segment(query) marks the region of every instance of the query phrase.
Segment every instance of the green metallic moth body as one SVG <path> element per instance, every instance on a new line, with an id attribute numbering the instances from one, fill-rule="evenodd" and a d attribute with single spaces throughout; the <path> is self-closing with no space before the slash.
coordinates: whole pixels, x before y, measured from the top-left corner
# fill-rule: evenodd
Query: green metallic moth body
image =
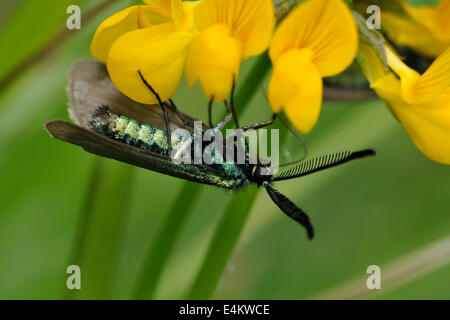
<path id="1" fill-rule="evenodd" d="M 182 173 L 189 166 L 190 170 L 197 168 L 197 175 L 199 182 L 206 181 L 212 182 L 211 184 L 224 188 L 233 190 L 240 189 L 251 183 L 238 164 L 226 162 L 221 158 L 212 154 L 215 163 L 210 166 L 208 171 L 208 166 L 197 166 L 193 164 L 176 164 L 168 156 L 168 148 L 166 131 L 127 117 L 122 115 L 117 115 L 111 112 L 106 108 L 101 108 L 93 118 L 90 125 L 92 130 L 97 133 L 119 142 L 151 152 L 165 157 L 163 172 L 170 175 L 172 171 Z M 175 153 L 180 152 L 184 149 L 186 143 L 193 143 L 194 139 L 193 135 L 190 136 L 190 141 L 186 141 L 185 137 L 172 134 L 171 138 L 172 142 L 172 148 Z"/>
<path id="2" fill-rule="evenodd" d="M 146 150 L 163 154 L 167 154 L 168 149 L 167 142 L 167 136 L 165 131 L 137 121 L 121 115 L 117 115 L 110 113 L 110 117 L 106 118 L 98 116 L 94 118 L 91 124 L 92 129 L 96 132 L 104 135 L 110 138 L 135 146 L 137 146 Z M 180 147 L 178 143 L 182 142 L 172 136 L 172 144 L 175 148 Z"/>

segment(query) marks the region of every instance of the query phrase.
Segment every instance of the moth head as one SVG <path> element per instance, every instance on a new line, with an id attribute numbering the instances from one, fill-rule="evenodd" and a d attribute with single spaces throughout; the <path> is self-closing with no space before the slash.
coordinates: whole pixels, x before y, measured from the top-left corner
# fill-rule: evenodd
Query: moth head
<path id="1" fill-rule="evenodd" d="M 273 173 L 272 168 L 270 162 L 266 163 L 260 163 L 251 166 L 251 180 L 260 186 L 266 181 L 271 181 L 273 178 Z"/>

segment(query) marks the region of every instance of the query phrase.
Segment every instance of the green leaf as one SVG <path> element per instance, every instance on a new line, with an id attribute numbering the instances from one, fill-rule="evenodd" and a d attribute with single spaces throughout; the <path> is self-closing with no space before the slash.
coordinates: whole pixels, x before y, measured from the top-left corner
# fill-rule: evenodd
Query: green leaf
<path id="1" fill-rule="evenodd" d="M 39 0 L 23 0 L 13 12 L 15 14 L 8 18 L 5 26 L 0 30 L 0 58 L 3 62 L 0 66 L 0 79 L 16 65 L 28 56 L 33 52 L 39 49 L 42 44 L 48 41 L 59 32 L 66 28 L 66 19 L 68 16 L 66 12 L 67 7 L 71 5 L 82 5 L 83 1 L 79 0 L 41 1 Z"/>
<path id="2" fill-rule="evenodd" d="M 196 201 L 204 187 L 200 184 L 188 182 L 184 182 L 181 189 L 172 205 L 166 220 L 163 226 L 159 231 L 151 247 L 146 254 L 146 257 L 137 279 L 135 291 L 132 298 L 135 299 L 151 299 L 154 295 L 162 273 L 173 250 L 179 235 L 184 224 L 191 212 Z"/>
<path id="3" fill-rule="evenodd" d="M 124 233 L 124 225 L 127 219 L 128 205 L 132 191 L 133 173 L 135 168 L 129 165 L 109 160 L 97 159 L 98 163 L 94 166 L 94 170 L 85 200 L 80 217 L 79 231 L 75 241 L 75 250 L 72 258 L 67 264 L 80 266 L 83 281 L 82 290 L 68 292 L 77 299 L 109 299 L 115 282 L 116 270 Z"/>
<path id="4" fill-rule="evenodd" d="M 33 241 L 53 241 L 55 245 L 51 253 L 51 259 L 46 258 L 19 269 L 17 265 L 3 264 L 2 268 L 9 274 L 16 268 L 16 274 L 25 274 L 33 269 L 43 273 L 51 273 L 55 275 L 49 278 L 45 276 L 29 280 L 28 285 L 30 289 L 24 296 L 32 296 L 44 298 L 61 298 L 61 287 L 67 292 L 65 282 L 68 257 L 71 248 L 83 243 L 82 248 L 93 248 L 92 243 L 82 242 L 87 239 L 78 237 L 76 242 L 72 243 L 73 228 L 80 212 L 79 204 L 84 197 L 83 188 L 91 184 L 85 178 L 87 160 L 93 158 L 79 149 L 51 139 L 43 128 L 43 123 L 54 117 L 67 118 L 67 98 L 65 88 L 67 80 L 67 72 L 74 60 L 90 57 L 89 48 L 90 39 L 97 25 L 112 12 L 125 5 L 123 0 L 119 5 L 108 10 L 97 12 L 93 22 L 82 24 L 82 30 L 74 30 L 67 36 L 72 40 L 52 48 L 52 61 L 40 60 L 40 64 L 24 68 L 17 81 L 0 94 L 0 134 L 0 146 L 9 150 L 0 159 L 1 176 L 9 182 L 0 191 L 1 195 L 9 194 L 10 201 L 3 201 L 2 215 L 11 217 L 14 221 L 22 216 L 34 226 L 41 226 L 28 239 L 33 240 L 22 250 L 23 241 L 16 242 L 10 237 L 10 246 L 15 250 L 18 260 L 23 256 L 33 259 L 28 250 L 42 253 L 40 247 L 33 247 Z M 13 14 L 4 24 L 0 45 L 18 50 L 16 55 L 11 55 L 11 50 L 2 50 L 2 54 L 10 55 L 2 66 L 4 72 L 8 72 L 26 57 L 35 55 L 35 50 L 45 47 L 49 40 L 66 27 L 65 23 L 67 2 L 22 1 L 16 9 L 9 12 Z M 98 265 L 108 265 L 109 270 L 104 270 L 104 274 L 110 274 L 116 267 L 116 256 L 120 245 L 104 250 L 98 255 L 109 259 L 111 264 L 98 260 Z M 112 183 L 127 184 L 126 176 L 121 176 L 125 171 L 107 166 L 102 172 L 106 174 Z M 114 192 L 109 195 L 104 195 L 104 203 L 110 195 L 117 198 L 110 203 L 118 206 L 112 212 L 126 201 L 127 192 L 121 192 L 119 188 Z M 111 233 L 104 237 L 114 242 L 113 238 L 120 242 L 121 231 L 118 226 L 109 225 L 117 235 Z M 85 294 L 103 291 L 110 283 L 101 282 L 103 287 L 86 291 Z M 18 292 L 10 289 L 10 296 L 20 296 L 21 287 L 12 283 Z M 82 6 L 82 13 L 88 13 L 95 4 Z M 20 214 L 23 203 L 33 207 Z M 51 228 L 42 227 L 42 223 L 46 224 L 47 219 L 51 220 Z M 52 240 L 60 232 L 64 233 L 63 239 Z M 96 207 L 91 210 L 99 210 L 98 202 L 94 201 Z M 29 154 L 40 154 L 37 160 Z M 40 222 L 35 224 L 32 217 L 37 217 Z M 86 256 L 83 252 L 72 256 Z M 69 4 L 80 4 L 82 2 L 73 1 Z M 124 170 L 130 174 L 128 165 Z M 35 216 L 26 216 L 27 212 Z M 90 210 L 83 209 L 83 213 Z"/>
<path id="5" fill-rule="evenodd" d="M 257 186 L 250 186 L 245 193 L 233 196 L 236 197 L 231 200 L 224 211 L 222 219 L 217 228 L 207 254 L 193 286 L 187 298 L 188 300 L 205 299 L 209 299 L 213 293 L 232 253 L 239 239 L 246 222 L 254 201 L 258 193 Z"/>

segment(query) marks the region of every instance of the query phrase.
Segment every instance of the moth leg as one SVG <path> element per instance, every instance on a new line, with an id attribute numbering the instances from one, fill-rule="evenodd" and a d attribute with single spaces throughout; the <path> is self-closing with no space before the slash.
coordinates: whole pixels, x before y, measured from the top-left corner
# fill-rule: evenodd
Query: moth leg
<path id="1" fill-rule="evenodd" d="M 242 127 L 242 129 L 244 132 L 252 129 L 255 130 L 263 128 L 273 124 L 277 117 L 277 114 L 273 114 L 273 117 L 270 119 L 266 121 L 253 124 Z"/>
<path id="2" fill-rule="evenodd" d="M 215 126 L 213 125 L 212 118 L 212 109 L 214 96 L 209 102 L 208 106 L 208 110 L 209 126 L 212 128 L 221 130 L 231 119 L 233 116 L 227 101 L 225 100 L 224 99 L 224 104 L 226 108 L 228 113 L 226 117 Z"/>
<path id="3" fill-rule="evenodd" d="M 230 113 L 228 113 L 226 117 L 220 121 L 219 122 L 213 129 L 216 130 L 220 131 L 221 130 L 227 125 L 232 118 L 232 114 Z"/>
<path id="4" fill-rule="evenodd" d="M 228 113 L 225 118 L 220 121 L 214 128 L 214 130 L 220 130 L 224 128 L 229 122 L 232 118 L 233 116 L 228 104 L 228 103 L 225 99 L 224 102 L 226 108 L 228 112 Z"/>
<path id="5" fill-rule="evenodd" d="M 212 128 L 216 128 L 219 126 L 220 126 L 219 130 L 223 128 L 231 119 L 231 118 L 235 116 L 233 115 L 228 103 L 227 100 L 224 100 L 224 104 L 228 113 L 228 114 L 221 122 L 215 126 L 213 125 L 212 116 L 212 111 L 214 96 L 213 96 L 208 105 L 208 116 L 209 126 Z M 224 120 L 228 118 L 229 116 L 229 119 L 224 123 L 224 122 Z M 225 124 L 221 125 L 220 125 L 220 123 L 223 123 Z"/>
<path id="6" fill-rule="evenodd" d="M 154 95 L 156 98 L 162 110 L 164 117 L 167 135 L 168 151 L 169 157 L 172 153 L 172 147 L 171 134 L 169 118 L 168 113 L 160 97 L 143 76 L 139 69 L 138 73 L 140 77 L 144 83 Z"/>
<path id="7" fill-rule="evenodd" d="M 209 125 L 212 129 L 213 128 L 212 117 L 212 110 L 213 102 L 213 98 L 209 101 L 208 108 L 208 115 Z"/>
<path id="8" fill-rule="evenodd" d="M 234 121 L 237 129 L 240 128 L 240 127 L 237 115 L 234 104 L 234 100 L 235 84 L 235 79 L 233 79 L 233 83 L 232 88 L 230 100 L 231 112 L 233 116 Z"/>
<path id="9" fill-rule="evenodd" d="M 189 126 L 190 125 L 189 123 L 180 112 L 172 99 L 169 99 L 170 104 L 167 105 L 171 108 L 171 109 L 177 116 L 180 120 L 185 126 Z"/>
<path id="10" fill-rule="evenodd" d="M 232 114 L 232 112 L 227 101 L 228 100 L 224 100 L 224 104 L 226 108 L 227 112 Z"/>

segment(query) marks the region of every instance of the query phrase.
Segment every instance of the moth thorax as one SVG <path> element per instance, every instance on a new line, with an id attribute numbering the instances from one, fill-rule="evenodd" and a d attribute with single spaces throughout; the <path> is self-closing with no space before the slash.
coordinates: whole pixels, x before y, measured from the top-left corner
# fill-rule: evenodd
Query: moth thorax
<path id="1" fill-rule="evenodd" d="M 116 117 L 117 116 L 112 113 L 111 112 L 107 106 L 103 106 L 98 109 L 94 115 L 94 121 L 100 122 L 101 123 L 108 128 L 108 129 L 113 130 L 116 125 Z"/>

